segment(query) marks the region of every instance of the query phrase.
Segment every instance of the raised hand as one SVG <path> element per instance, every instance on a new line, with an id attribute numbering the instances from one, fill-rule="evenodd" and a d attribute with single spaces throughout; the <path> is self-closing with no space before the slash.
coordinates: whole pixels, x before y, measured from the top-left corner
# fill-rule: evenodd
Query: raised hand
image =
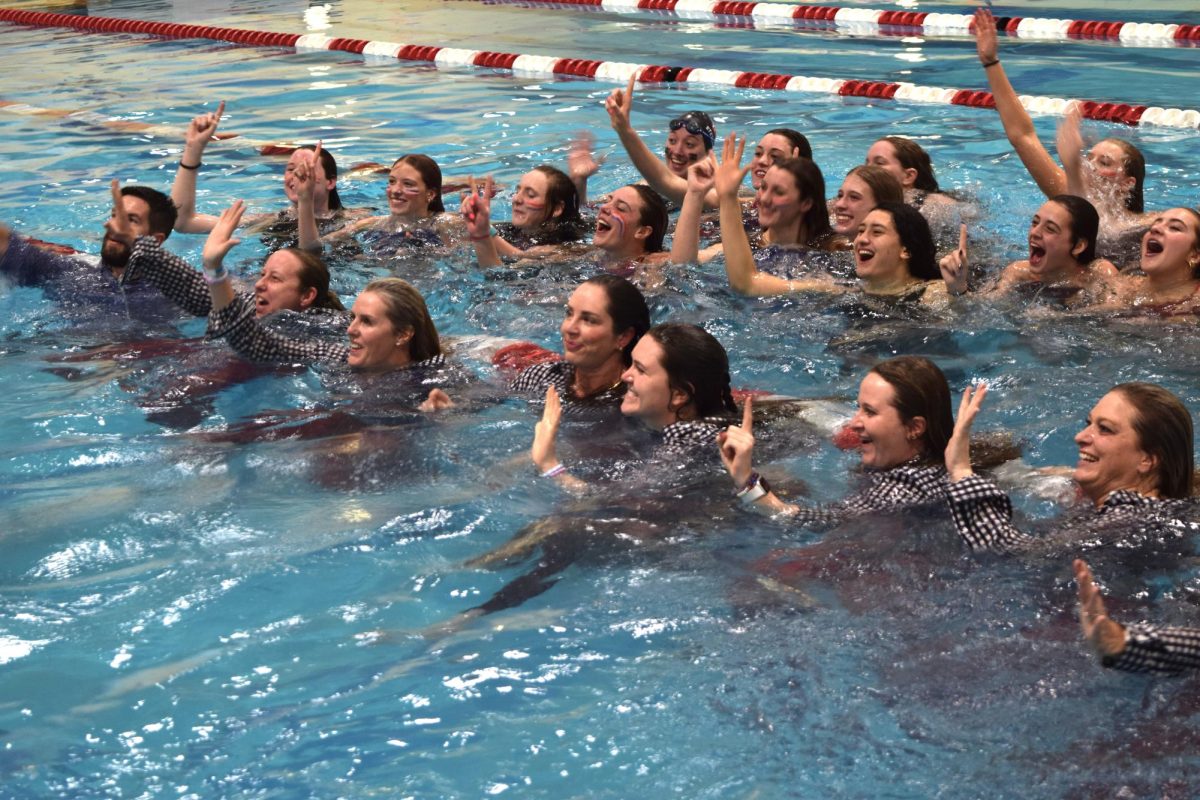
<path id="1" fill-rule="evenodd" d="M 113 206 L 109 220 L 105 224 L 105 228 L 109 237 L 113 240 L 131 246 L 134 241 L 132 227 L 125 209 L 119 180 L 115 178 L 110 182 Z"/>
<path id="2" fill-rule="evenodd" d="M 226 254 L 235 246 L 240 243 L 241 239 L 233 238 L 233 234 L 240 223 L 245 210 L 245 203 L 241 200 L 236 200 L 228 208 L 224 210 L 207 238 L 202 253 L 202 260 L 205 272 L 213 275 L 220 274 L 223 270 L 222 262 Z"/>
<path id="3" fill-rule="evenodd" d="M 1084 143 L 1081 130 L 1082 114 L 1078 103 L 1073 102 L 1068 105 L 1064 116 L 1057 129 L 1056 142 L 1058 154 L 1068 181 L 1067 192 L 1083 196 L 1084 191 L 1083 182 L 1083 157 Z"/>
<path id="4" fill-rule="evenodd" d="M 753 406 L 751 397 L 747 395 L 743 409 L 743 417 L 741 426 L 730 426 L 718 435 L 718 444 L 722 461 L 737 487 L 743 487 L 752 475 L 752 453 L 755 441 L 752 430 L 753 426 Z"/>
<path id="5" fill-rule="evenodd" d="M 311 159 L 298 160 L 293 171 L 294 184 L 298 201 L 304 201 L 309 204 L 313 202 L 316 180 L 316 166 L 319 162 L 322 147 L 321 142 L 317 141 Z"/>
<path id="6" fill-rule="evenodd" d="M 460 211 L 466 223 L 469 237 L 473 240 L 480 241 L 490 236 L 490 202 L 495 193 L 492 175 L 487 175 L 482 191 L 473 175 L 469 177 L 469 190 L 464 195 L 460 205 Z"/>
<path id="7" fill-rule="evenodd" d="M 437 412 L 452 407 L 454 403 L 450 396 L 443 390 L 439 388 L 433 388 L 429 393 L 426 399 L 418 406 L 418 410 L 425 412 Z"/>
<path id="8" fill-rule="evenodd" d="M 994 18 L 990 11 L 984 8 L 978 8 L 974 13 L 973 26 L 978 56 L 981 64 L 988 64 L 998 60 L 998 49 L 997 32 Z"/>
<path id="9" fill-rule="evenodd" d="M 688 192 L 702 195 L 706 195 L 714 185 L 717 166 L 715 158 L 711 153 L 705 158 L 696 162 L 688 167 L 687 188 Z"/>
<path id="10" fill-rule="evenodd" d="M 573 182 L 585 181 L 598 171 L 604 159 L 597 159 L 594 155 L 594 138 L 589 131 L 581 131 L 572 141 L 567 158 L 568 173 Z"/>
<path id="11" fill-rule="evenodd" d="M 221 101 L 215 112 L 209 112 L 196 116 L 191 122 L 185 134 L 185 154 L 199 157 L 208 143 L 215 137 L 225 106 L 224 101 Z"/>
<path id="12" fill-rule="evenodd" d="M 631 128 L 630 117 L 634 88 L 637 77 L 636 70 L 629 78 L 628 87 L 624 90 L 616 89 L 611 92 L 605 102 L 605 107 L 610 117 L 610 122 L 613 129 L 619 131 Z"/>
<path id="13" fill-rule="evenodd" d="M 1108 617 L 1102 594 L 1094 582 L 1093 576 L 1087 563 L 1079 558 L 1073 562 L 1075 577 L 1078 587 L 1079 615 L 1082 633 L 1099 656 L 1116 656 L 1124 650 L 1126 643 L 1126 633 L 1123 627 Z"/>
<path id="14" fill-rule="evenodd" d="M 968 253 L 967 248 L 968 242 L 967 225 L 963 222 L 960 226 L 960 234 L 959 247 L 942 258 L 939 262 L 939 267 L 949 293 L 955 295 L 964 294 L 968 288 Z"/>
<path id="15" fill-rule="evenodd" d="M 952 481 L 958 481 L 973 474 L 970 458 L 970 438 L 972 425 L 981 407 L 983 400 L 987 393 L 987 384 L 980 383 L 964 390 L 953 431 L 945 452 L 945 465 Z"/>
<path id="16" fill-rule="evenodd" d="M 743 181 L 750 168 L 750 164 L 742 168 L 741 163 L 746 141 L 744 137 L 739 140 L 734 132 L 725 137 L 721 161 L 714 174 L 714 181 L 717 193 L 721 197 L 736 197 Z"/>
<path id="17" fill-rule="evenodd" d="M 547 387 L 543 415 L 535 427 L 535 433 L 530 455 L 535 466 L 544 473 L 559 464 L 556 452 L 556 440 L 561 418 L 561 401 L 555 388 L 551 385 Z"/>

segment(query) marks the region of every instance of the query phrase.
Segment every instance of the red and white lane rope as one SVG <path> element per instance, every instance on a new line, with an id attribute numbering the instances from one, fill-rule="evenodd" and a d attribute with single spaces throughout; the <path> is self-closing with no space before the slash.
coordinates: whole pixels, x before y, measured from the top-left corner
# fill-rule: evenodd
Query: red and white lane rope
<path id="1" fill-rule="evenodd" d="M 624 83 L 635 74 L 640 82 L 711 83 L 747 88 L 827 93 L 842 96 L 902 100 L 987 108 L 995 107 L 991 92 L 919 86 L 909 83 L 855 80 L 629 63 L 519 54 L 308 35 L 275 33 L 228 28 L 0 9 L 0 21 L 47 27 L 65 27 L 106 32 L 137 33 L 173 38 L 198 38 L 258 46 L 291 47 L 299 51 L 330 50 L 403 60 L 427 62 L 443 67 L 461 66 L 500 69 L 531 75 L 564 75 Z M 1200 127 L 1200 110 L 1078 100 L 1082 115 L 1090 119 L 1133 125 L 1154 125 L 1191 128 Z M 1022 95 L 1021 102 L 1031 113 L 1062 114 L 1071 99 Z"/>
<path id="2" fill-rule="evenodd" d="M 876 33 L 883 28 L 932 36 L 962 36 L 970 33 L 973 15 L 760 2 L 738 2 L 734 0 L 482 0 L 486 3 L 509 2 L 518 5 L 582 6 L 620 14 L 641 13 L 661 15 L 665 13 L 688 19 L 728 17 L 772 23 L 791 20 L 812 27 L 844 31 L 858 35 Z M 1016 37 L 1041 40 L 1100 39 L 1140 46 L 1200 46 L 1200 25 L 1118 22 L 1022 17 L 996 17 L 997 31 Z"/>

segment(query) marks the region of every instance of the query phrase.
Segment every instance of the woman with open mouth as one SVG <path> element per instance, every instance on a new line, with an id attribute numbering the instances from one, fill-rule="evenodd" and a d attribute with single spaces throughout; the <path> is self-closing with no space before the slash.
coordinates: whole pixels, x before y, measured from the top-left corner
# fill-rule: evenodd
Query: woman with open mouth
<path id="1" fill-rule="evenodd" d="M 553 166 L 542 165 L 526 173 L 520 180 L 512 199 L 512 218 L 510 223 L 491 225 L 491 199 L 494 193 L 494 184 L 490 174 L 481 188 L 471 177 L 469 192 L 465 193 L 459 210 L 481 267 L 499 266 L 503 257 L 531 257 L 552 255 L 561 251 L 559 246 L 580 240 L 585 236 L 586 230 L 580 214 L 577 190 L 570 177 Z"/>
<path id="2" fill-rule="evenodd" d="M 1080 197 L 1072 195 L 1057 195 L 1042 205 L 1032 218 L 1028 236 L 1029 258 L 1008 264 L 993 285 L 982 293 L 988 296 L 1019 294 L 1038 300 L 1047 300 L 1069 308 L 1081 308 L 1109 302 L 1114 297 L 1117 269 L 1110 261 L 1096 256 L 1096 245 L 1099 228 L 1099 216 L 1092 204 Z M 940 266 L 951 292 L 957 295 L 967 291 L 967 266 L 968 262 L 967 229 L 965 224 L 961 227 L 959 247 L 941 259 Z"/>
<path id="3" fill-rule="evenodd" d="M 1021 103 L 1000 62 L 995 19 L 989 9 L 976 9 L 972 29 L 975 36 L 978 56 L 987 78 L 1006 136 L 1037 185 L 1047 197 L 1070 193 L 1084 196 L 1095 205 L 1106 225 L 1127 228 L 1144 224 L 1144 197 L 1145 159 L 1140 150 L 1128 141 L 1116 138 L 1105 138 L 1090 148 L 1087 155 L 1088 168 L 1084 169 L 1081 157 L 1083 143 L 1078 131 L 1078 117 L 1067 116 L 1066 130 L 1060 130 L 1059 153 L 1067 170 L 1058 165 L 1038 137 L 1032 119 Z"/>
<path id="4" fill-rule="evenodd" d="M 716 187 L 721 199 L 720 218 L 727 276 L 733 289 L 742 294 L 764 296 L 795 293 L 836 294 L 859 291 L 867 295 L 891 298 L 897 302 L 941 306 L 947 302 L 946 288 L 935 259 L 934 244 L 928 224 L 920 213 L 905 204 L 883 204 L 867 214 L 853 242 L 857 286 L 847 286 L 828 277 L 789 278 L 768 273 L 759 269 L 743 226 L 736 193 L 746 169 L 740 166 L 744 140 L 738 142 L 731 136 L 726 139 L 722 161 L 715 174 Z"/>
<path id="5" fill-rule="evenodd" d="M 1193 426 L 1190 413 L 1176 395 L 1152 383 L 1133 382 L 1116 385 L 1093 407 L 1082 430 L 1075 437 L 1079 455 L 1072 477 L 1095 513 L 1093 526 L 1102 522 L 1144 527 L 1156 520 L 1168 521 L 1190 510 L 1194 516 L 1193 487 Z M 946 450 L 946 466 L 950 477 L 949 500 L 956 529 L 973 550 L 1014 551 L 1037 547 L 1040 540 L 1018 530 L 1012 523 L 1012 506 L 1008 496 L 991 481 L 975 474 L 970 462 L 969 433 L 988 389 L 982 385 L 964 391 L 952 439 Z"/>
<path id="6" fill-rule="evenodd" d="M 789 157 L 776 160 L 764 169 L 756 185 L 755 204 L 759 231 L 756 236 L 757 249 L 818 250 L 843 250 L 848 248 L 848 240 L 833 233 L 825 197 L 825 182 L 821 171 L 811 159 L 803 157 Z M 671 255 L 674 263 L 706 263 L 725 251 L 721 242 L 699 250 L 701 213 L 706 200 L 716 189 L 717 162 L 711 157 L 689 168 L 687 191 L 675 230 Z M 733 187 L 736 199 L 741 180 L 748 170 L 753 172 L 762 159 L 756 158 L 746 169 L 740 169 L 737 186 Z M 774 259 L 760 255 L 759 263 L 768 264 Z M 750 246 L 749 238 L 743 226 L 741 237 Z"/>
<path id="7" fill-rule="evenodd" d="M 1142 239 L 1140 267 L 1141 275 L 1124 276 L 1119 284 L 1115 306 L 1121 315 L 1154 317 L 1189 322 L 1200 316 L 1200 213 L 1190 208 L 1181 207 L 1167 210 L 1156 216 Z"/>

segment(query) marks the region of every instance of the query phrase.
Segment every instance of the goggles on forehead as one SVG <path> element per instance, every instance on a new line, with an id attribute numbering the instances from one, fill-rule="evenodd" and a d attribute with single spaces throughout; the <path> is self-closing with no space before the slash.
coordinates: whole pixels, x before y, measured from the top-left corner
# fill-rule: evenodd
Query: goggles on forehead
<path id="1" fill-rule="evenodd" d="M 682 128 L 691 134 L 700 136 L 705 140 L 706 148 L 711 149 L 715 141 L 715 128 L 710 118 L 698 112 L 687 112 L 679 117 L 671 120 L 668 127 L 672 131 L 676 131 Z"/>

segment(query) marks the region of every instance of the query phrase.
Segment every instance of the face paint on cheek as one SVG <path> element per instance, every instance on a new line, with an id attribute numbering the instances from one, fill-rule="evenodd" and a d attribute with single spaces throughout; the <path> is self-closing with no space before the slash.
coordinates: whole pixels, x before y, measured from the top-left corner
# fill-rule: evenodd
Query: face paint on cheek
<path id="1" fill-rule="evenodd" d="M 614 229 L 616 230 L 618 238 L 623 238 L 626 226 L 623 218 L 616 212 L 612 212 L 610 215 L 614 223 Z"/>

